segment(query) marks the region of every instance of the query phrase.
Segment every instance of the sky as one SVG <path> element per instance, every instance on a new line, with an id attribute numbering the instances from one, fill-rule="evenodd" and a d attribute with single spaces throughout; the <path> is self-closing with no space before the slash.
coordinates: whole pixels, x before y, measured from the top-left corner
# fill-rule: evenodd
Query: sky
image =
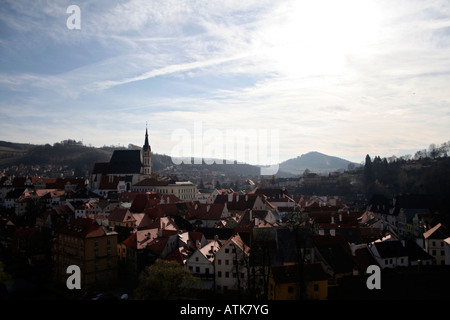
<path id="1" fill-rule="evenodd" d="M 1 0 L 0 5 L 0 140 L 45 145 L 72 138 L 91 146 L 142 144 L 147 127 L 152 151 L 161 154 L 195 156 L 217 155 L 221 148 L 226 150 L 226 140 L 235 151 L 239 142 L 247 147 L 248 153 L 227 153 L 249 163 L 276 163 L 314 151 L 361 163 L 366 155 L 386 157 L 412 154 L 434 143 L 438 145 L 450 139 L 450 2 L 446 0 L 369 1 L 363 0 L 268 1 L 264 0 L 160 0 L 27 1 Z M 78 6 L 79 12 L 68 10 L 71 5 Z"/>

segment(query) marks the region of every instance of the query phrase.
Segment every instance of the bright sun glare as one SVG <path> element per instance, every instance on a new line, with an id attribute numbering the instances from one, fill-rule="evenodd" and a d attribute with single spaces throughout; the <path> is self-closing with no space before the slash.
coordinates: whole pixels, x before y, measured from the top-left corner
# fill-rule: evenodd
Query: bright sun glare
<path id="1" fill-rule="evenodd" d="M 318 1 L 294 1 L 289 7 L 283 8 L 280 13 L 264 31 L 265 43 L 264 53 L 274 63 L 277 70 L 285 75 L 300 76 L 315 74 L 327 74 L 339 72 L 344 67 L 346 54 L 363 54 L 371 43 L 376 41 L 380 26 L 378 7 L 372 2 L 357 0 L 346 0 L 340 1 L 326 0 Z"/>

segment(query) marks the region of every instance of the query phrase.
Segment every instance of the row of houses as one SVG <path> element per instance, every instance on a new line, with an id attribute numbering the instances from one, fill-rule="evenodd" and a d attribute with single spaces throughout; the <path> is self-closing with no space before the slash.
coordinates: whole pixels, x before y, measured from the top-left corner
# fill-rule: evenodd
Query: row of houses
<path id="1" fill-rule="evenodd" d="M 248 192 L 235 192 L 231 190 L 216 190 L 201 201 L 185 201 L 174 195 L 155 192 L 124 191 L 112 198 L 96 197 L 84 188 L 47 192 L 45 188 L 32 190 L 30 186 L 18 199 L 38 199 L 44 209 L 36 218 L 36 227 L 27 229 L 16 227 L 9 221 L 2 219 L 2 230 L 14 230 L 9 241 L 24 253 L 38 243 L 29 234 L 51 229 L 52 239 L 51 254 L 55 280 L 64 285 L 67 278 L 67 267 L 74 264 L 81 267 L 84 288 L 93 288 L 112 283 L 122 276 L 129 280 L 136 280 L 141 271 L 159 259 L 175 261 L 199 278 L 203 289 L 216 293 L 237 292 L 275 299 L 327 299 L 330 290 L 346 277 L 363 277 L 369 265 L 379 265 L 383 270 L 440 264 L 448 264 L 450 242 L 448 231 L 443 224 L 424 225 L 422 236 L 417 238 L 402 237 L 393 221 L 376 214 L 383 209 L 371 203 L 365 212 L 358 211 L 336 197 L 292 197 L 283 189 L 254 189 Z M 9 242 L 2 237 L 4 243 Z"/>
<path id="2" fill-rule="evenodd" d="M 147 210 L 147 214 L 133 213 L 128 209 L 116 208 L 109 217 L 110 224 L 117 230 L 123 227 L 135 230 L 131 235 L 118 243 L 118 260 L 128 267 L 128 272 L 137 275 L 146 266 L 150 265 L 158 258 L 176 261 L 202 280 L 203 287 L 218 292 L 233 290 L 249 290 L 251 286 L 258 289 L 259 294 L 265 293 L 270 298 L 298 298 L 298 271 L 299 265 L 297 257 L 295 238 L 289 226 L 279 220 L 268 222 L 273 217 L 269 214 L 262 215 L 260 211 L 246 208 L 239 216 L 229 214 L 219 216 L 220 220 L 229 222 L 214 225 L 200 224 L 191 231 L 187 231 L 179 227 L 175 221 L 176 216 L 192 222 L 201 216 L 194 217 L 196 212 L 208 213 L 207 207 L 219 204 L 197 203 L 190 207 L 181 202 L 171 203 L 165 204 L 157 203 L 157 210 Z M 449 249 L 445 245 L 448 234 L 443 225 L 437 225 L 424 234 L 425 251 L 415 241 L 401 239 L 390 233 L 373 232 L 371 237 L 360 232 L 365 228 L 357 214 L 321 205 L 322 211 L 311 209 L 305 216 L 311 224 L 311 232 L 302 244 L 303 248 L 301 252 L 304 271 L 305 287 L 303 294 L 308 298 L 326 299 L 329 286 L 337 285 L 341 277 L 364 275 L 369 265 L 378 265 L 383 269 L 435 264 L 439 262 L 434 254 L 437 246 L 445 251 Z M 267 259 L 271 261 L 270 266 L 263 263 L 251 255 L 257 250 L 258 239 L 265 239 Z M 138 195 L 135 199 L 140 203 L 139 208 L 146 207 Z M 232 197 L 226 196 L 227 203 L 233 201 Z M 249 273 L 248 269 L 255 270 L 253 274 Z M 444 239 L 438 241 L 438 236 Z M 252 269 L 251 265 L 258 267 Z"/>

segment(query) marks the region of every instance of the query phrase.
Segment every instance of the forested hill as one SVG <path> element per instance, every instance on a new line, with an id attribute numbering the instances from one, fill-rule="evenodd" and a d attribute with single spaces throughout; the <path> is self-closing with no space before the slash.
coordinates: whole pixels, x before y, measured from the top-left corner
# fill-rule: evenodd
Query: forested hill
<path id="1" fill-rule="evenodd" d="M 86 172 L 90 172 L 95 162 L 109 161 L 111 155 L 110 151 L 92 147 L 84 146 L 81 142 L 77 142 L 73 140 L 66 140 L 58 143 L 41 145 L 21 144 L 6 142 L 0 142 L 0 166 L 4 168 L 11 166 L 18 166 L 22 165 L 29 166 L 42 166 L 47 165 L 67 167 L 74 170 L 74 176 L 85 176 Z"/>
<path id="2" fill-rule="evenodd" d="M 441 207 L 450 208 L 450 155 L 444 154 L 432 157 L 429 154 L 420 158 L 410 159 L 398 158 L 389 160 L 377 156 L 372 159 L 369 155 L 366 156 L 365 165 L 358 169 L 361 183 L 361 190 L 369 198 L 375 194 L 381 194 L 391 198 L 395 195 L 400 194 L 423 194 L 432 195 L 436 201 L 435 204 L 436 208 Z"/>
<path id="3" fill-rule="evenodd" d="M 114 150 L 140 149 L 140 147 L 130 144 L 128 147 L 106 146 L 100 148 L 82 145 L 82 142 L 68 139 L 57 143 L 41 145 L 24 144 L 0 141 L 0 168 L 5 168 L 13 166 L 48 166 L 46 165 L 66 167 L 73 170 L 73 175 L 80 177 L 88 177 L 93 167 L 96 162 L 109 162 Z M 152 153 L 152 170 L 157 173 L 168 174 L 176 173 L 182 176 L 189 176 L 189 174 L 198 174 L 201 165 L 183 165 L 175 167 L 170 156 Z M 259 175 L 259 167 L 245 164 L 237 164 L 220 165 L 216 164 L 202 166 L 210 171 L 216 171 L 225 174 L 250 175 Z"/>

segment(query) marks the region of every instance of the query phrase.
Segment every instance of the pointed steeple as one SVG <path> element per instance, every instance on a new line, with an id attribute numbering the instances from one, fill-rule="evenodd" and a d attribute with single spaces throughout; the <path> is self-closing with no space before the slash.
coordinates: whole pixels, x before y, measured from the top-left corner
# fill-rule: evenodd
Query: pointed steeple
<path id="1" fill-rule="evenodd" d="M 145 140 L 143 148 L 144 151 L 150 151 L 151 149 L 150 145 L 149 144 L 148 135 L 148 131 L 146 126 Z"/>
<path id="2" fill-rule="evenodd" d="M 150 176 L 151 174 L 151 148 L 149 142 L 147 125 L 146 127 L 145 140 L 144 145 L 141 152 L 142 157 L 141 178 L 145 178 Z"/>

